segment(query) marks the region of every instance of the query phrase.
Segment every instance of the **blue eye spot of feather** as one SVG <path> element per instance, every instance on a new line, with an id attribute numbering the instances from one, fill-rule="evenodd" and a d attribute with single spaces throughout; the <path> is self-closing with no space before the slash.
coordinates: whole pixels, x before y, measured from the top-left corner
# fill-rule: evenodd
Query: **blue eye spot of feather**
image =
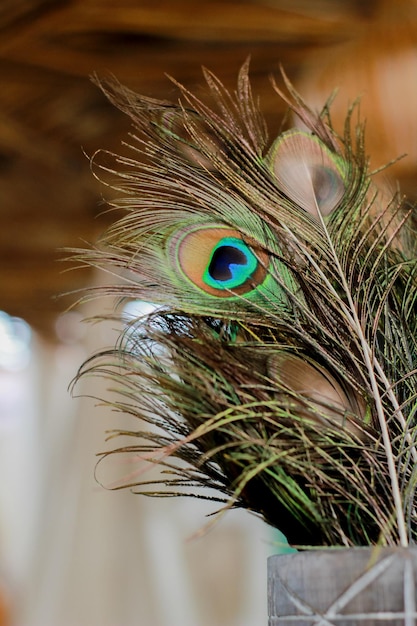
<path id="1" fill-rule="evenodd" d="M 212 251 L 210 260 L 204 274 L 203 279 L 208 286 L 218 289 L 232 289 L 240 287 L 251 277 L 258 267 L 258 261 L 256 257 L 247 245 L 240 239 L 231 237 L 227 237 L 219 241 Z"/>

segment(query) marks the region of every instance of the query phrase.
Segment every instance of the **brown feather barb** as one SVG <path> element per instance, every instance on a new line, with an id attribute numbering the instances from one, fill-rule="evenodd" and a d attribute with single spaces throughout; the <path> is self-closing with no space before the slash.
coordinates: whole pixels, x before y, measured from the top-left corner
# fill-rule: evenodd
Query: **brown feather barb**
<path id="1" fill-rule="evenodd" d="M 123 195 L 114 205 L 125 214 L 112 226 L 95 249 L 77 253 L 84 262 L 119 273 L 120 281 L 104 290 L 121 298 L 152 302 L 159 308 L 147 317 L 130 320 L 115 349 L 96 355 L 81 368 L 79 376 L 91 373 L 111 378 L 116 396 L 107 403 L 138 420 L 135 429 L 120 433 L 132 438 L 132 444 L 105 454 L 122 453 L 159 463 L 163 467 L 162 482 L 150 493 L 203 493 L 213 487 L 221 501 L 252 510 L 285 533 L 293 545 L 323 545 L 404 544 L 416 538 L 415 501 L 415 435 L 417 336 L 416 262 L 407 243 L 412 239 L 400 200 L 376 189 L 368 174 L 361 128 L 352 133 L 348 117 L 343 138 L 333 133 L 326 108 L 317 118 L 287 83 L 289 103 L 312 132 L 288 130 L 270 144 L 264 122 L 251 93 L 247 62 L 240 72 L 236 93 L 229 93 L 215 76 L 203 70 L 215 108 L 211 108 L 179 84 L 179 103 L 157 101 L 135 94 L 115 82 L 98 83 L 110 100 L 132 118 L 131 158 L 113 155 L 111 167 L 95 157 L 94 164 Z M 149 489 L 145 475 L 127 485 L 136 491 Z"/>

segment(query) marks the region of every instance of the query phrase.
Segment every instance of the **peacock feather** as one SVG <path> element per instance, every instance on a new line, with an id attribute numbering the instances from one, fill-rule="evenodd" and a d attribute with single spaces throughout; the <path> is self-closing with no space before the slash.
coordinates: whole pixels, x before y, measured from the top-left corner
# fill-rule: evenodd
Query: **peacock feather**
<path id="1" fill-rule="evenodd" d="M 101 152 L 93 158 L 93 166 L 121 196 L 111 204 L 122 213 L 95 247 L 75 253 L 82 261 L 119 276 L 105 291 L 123 301 L 135 299 L 156 304 L 154 313 L 129 321 L 116 347 L 100 352 L 83 364 L 78 375 L 94 374 L 110 379 L 113 391 L 105 402 L 137 419 L 137 428 L 109 434 L 128 436 L 132 442 L 104 454 L 122 453 L 161 465 L 163 472 L 152 486 L 145 471 L 123 485 L 155 495 L 196 493 L 253 511 L 284 533 L 292 545 L 328 545 L 405 544 L 417 538 L 415 499 L 416 479 L 417 318 L 416 261 L 406 201 L 373 185 L 366 160 L 362 126 L 353 128 L 348 114 L 343 138 L 332 130 L 328 105 L 319 116 L 312 112 L 286 79 L 287 96 L 276 88 L 308 130 L 289 129 L 272 141 L 251 90 L 246 62 L 239 74 L 236 91 L 231 94 L 213 74 L 204 69 L 211 106 L 174 82 L 181 93 L 177 104 L 137 95 L 114 81 L 97 82 L 111 101 L 132 119 L 133 129 L 128 145 L 130 157 Z"/>

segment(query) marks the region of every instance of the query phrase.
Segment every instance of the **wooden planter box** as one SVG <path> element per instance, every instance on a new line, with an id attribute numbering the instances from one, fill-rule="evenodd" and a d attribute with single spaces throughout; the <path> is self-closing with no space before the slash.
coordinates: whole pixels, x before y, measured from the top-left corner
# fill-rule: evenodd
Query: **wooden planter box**
<path id="1" fill-rule="evenodd" d="M 272 556 L 268 560 L 268 592 L 269 626 L 403 626 L 417 626 L 417 548 L 393 548 L 367 547 L 361 548 L 315 550 L 285 555 Z"/>

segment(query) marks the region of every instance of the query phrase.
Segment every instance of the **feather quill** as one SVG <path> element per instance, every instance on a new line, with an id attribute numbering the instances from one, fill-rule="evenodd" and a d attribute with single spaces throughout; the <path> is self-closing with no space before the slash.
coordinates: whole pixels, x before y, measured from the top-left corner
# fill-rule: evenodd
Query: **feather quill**
<path id="1" fill-rule="evenodd" d="M 289 103 L 311 131 L 288 130 L 271 143 L 251 91 L 246 62 L 240 73 L 236 93 L 230 94 L 212 73 L 204 71 L 210 93 L 217 106 L 214 110 L 176 82 L 182 96 L 177 104 L 142 97 L 114 82 L 98 82 L 108 98 L 131 118 L 135 129 L 130 140 L 132 157 L 113 156 L 112 167 L 95 158 L 93 163 L 124 195 L 113 204 L 125 214 L 111 227 L 94 249 L 75 253 L 83 262 L 118 273 L 121 279 L 104 290 L 120 298 L 153 302 L 159 307 L 155 313 L 129 323 L 116 348 L 93 356 L 80 370 L 79 375 L 96 374 L 113 380 L 114 399 L 105 400 L 117 409 L 139 419 L 136 430 L 112 432 L 132 438 L 133 444 L 103 453 L 103 460 L 116 452 L 162 465 L 165 488 L 149 485 L 143 470 L 122 486 L 154 494 L 192 492 L 202 495 L 212 487 L 226 506 L 244 506 L 284 532 L 293 545 L 328 545 L 405 544 L 416 539 L 415 472 L 417 330 L 416 263 L 407 246 L 407 215 L 399 198 L 388 198 L 373 185 L 368 172 L 361 127 L 352 135 L 348 118 L 344 137 L 335 136 L 325 109 L 319 118 L 313 114 L 287 81 Z M 144 420 L 157 429 L 143 427 Z"/>

